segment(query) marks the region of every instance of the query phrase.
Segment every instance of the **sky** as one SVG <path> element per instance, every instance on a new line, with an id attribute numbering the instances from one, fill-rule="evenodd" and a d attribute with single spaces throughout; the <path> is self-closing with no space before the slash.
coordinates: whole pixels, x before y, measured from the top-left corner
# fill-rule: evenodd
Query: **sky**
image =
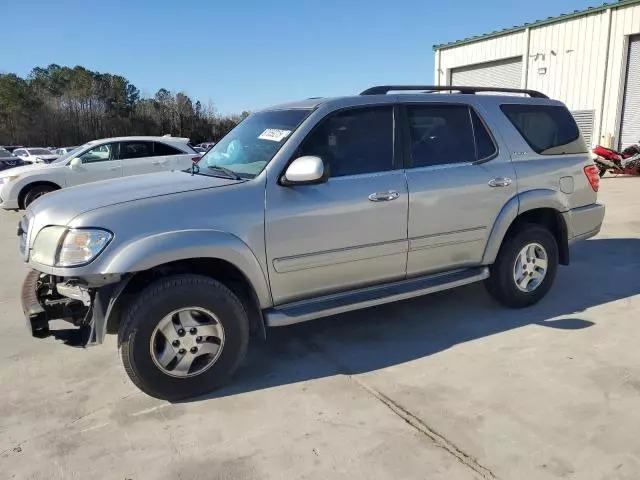
<path id="1" fill-rule="evenodd" d="M 46 66 L 52 63 L 71 67 L 81 65 L 91 70 L 122 75 L 138 87 L 144 96 L 152 96 L 161 87 L 176 93 L 182 91 L 205 104 L 211 101 L 220 113 L 235 113 L 302 98 L 354 94 L 376 84 L 428 84 L 433 82 L 434 54 L 431 46 L 598 5 L 597 0 L 485 0 L 451 0 L 445 1 L 421 0 L 269 0 L 154 0 L 0 0 L 2 24 L 0 47 L 0 73 L 15 73 L 24 77 L 36 66 Z"/>

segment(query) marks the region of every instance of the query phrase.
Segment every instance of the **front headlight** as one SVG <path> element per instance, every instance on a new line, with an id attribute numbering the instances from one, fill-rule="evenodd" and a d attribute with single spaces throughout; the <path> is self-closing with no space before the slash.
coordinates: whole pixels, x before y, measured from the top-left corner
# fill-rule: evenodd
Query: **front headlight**
<path id="1" fill-rule="evenodd" d="M 56 266 L 71 267 L 86 264 L 95 259 L 104 249 L 113 237 L 112 233 L 105 230 L 95 229 L 69 229 L 63 239 L 58 256 Z"/>
<path id="2" fill-rule="evenodd" d="M 101 253 L 114 236 L 109 231 L 98 229 L 66 229 L 65 227 L 51 226 L 42 229 L 36 237 L 31 255 L 33 261 L 45 265 L 63 267 L 71 267 L 83 265 L 91 262 Z"/>

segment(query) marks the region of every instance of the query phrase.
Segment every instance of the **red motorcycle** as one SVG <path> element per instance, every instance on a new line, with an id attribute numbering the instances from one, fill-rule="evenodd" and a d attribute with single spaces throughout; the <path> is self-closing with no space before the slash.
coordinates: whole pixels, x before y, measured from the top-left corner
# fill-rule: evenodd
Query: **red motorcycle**
<path id="1" fill-rule="evenodd" d="M 592 151 L 598 156 L 594 161 L 599 170 L 600 178 L 608 171 L 617 175 L 621 174 L 628 175 L 640 176 L 640 145 L 633 145 L 626 148 L 621 152 L 598 145 Z"/>

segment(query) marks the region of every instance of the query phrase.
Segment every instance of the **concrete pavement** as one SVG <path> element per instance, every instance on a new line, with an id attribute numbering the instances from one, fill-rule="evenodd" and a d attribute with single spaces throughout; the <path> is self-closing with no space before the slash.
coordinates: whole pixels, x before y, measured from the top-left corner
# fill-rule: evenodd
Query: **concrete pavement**
<path id="1" fill-rule="evenodd" d="M 245 364 L 229 387 L 196 401 L 172 404 L 146 397 L 130 383 L 119 362 L 113 337 L 103 346 L 85 350 L 70 348 L 53 339 L 33 340 L 24 328 L 18 295 L 24 269 L 17 255 L 17 213 L 0 213 L 0 478 L 33 479 L 101 478 L 116 479 L 463 479 L 640 479 L 640 356 L 637 349 L 640 327 L 640 178 L 603 178 L 600 194 L 608 209 L 602 234 L 572 248 L 572 266 L 561 267 L 553 290 L 540 305 L 518 312 L 501 308 L 488 298 L 481 286 L 472 286 L 444 293 L 272 331 L 266 344 L 254 343 Z"/>

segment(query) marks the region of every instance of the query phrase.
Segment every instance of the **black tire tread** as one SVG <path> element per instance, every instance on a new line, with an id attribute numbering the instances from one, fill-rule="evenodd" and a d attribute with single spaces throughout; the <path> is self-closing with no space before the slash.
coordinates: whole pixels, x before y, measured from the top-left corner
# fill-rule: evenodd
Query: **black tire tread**
<path id="1" fill-rule="evenodd" d="M 35 200 L 33 197 L 35 192 L 44 192 L 44 194 L 51 193 L 57 189 L 50 185 L 36 185 L 29 187 L 24 195 L 24 199 L 23 201 L 25 209 Z"/>
<path id="2" fill-rule="evenodd" d="M 167 399 L 166 395 L 160 394 L 143 380 L 134 369 L 132 363 L 132 352 L 129 346 L 130 334 L 135 327 L 135 323 L 139 312 L 146 304 L 168 290 L 184 286 L 205 286 L 211 291 L 211 299 L 219 295 L 224 295 L 232 302 L 240 317 L 244 317 L 245 321 L 240 323 L 245 331 L 245 339 L 249 338 L 249 324 L 246 309 L 242 303 L 233 292 L 220 282 L 209 277 L 191 274 L 182 274 L 163 278 L 158 280 L 141 292 L 137 299 L 129 304 L 118 332 L 118 344 L 122 362 L 127 374 L 135 385 L 145 393 L 153 397 Z M 241 354 L 237 357 L 236 361 L 228 371 L 226 376 L 208 390 L 213 390 L 222 384 L 235 372 L 242 362 L 247 349 L 248 341 L 244 341 Z M 178 400 L 194 395 L 177 392 L 169 400 Z"/>
<path id="3" fill-rule="evenodd" d="M 490 266 L 490 276 L 484 282 L 486 288 L 492 297 L 505 306 L 516 309 L 528 307 L 540 301 L 547 293 L 551 287 L 555 278 L 558 264 L 558 248 L 556 239 L 548 229 L 541 225 L 533 223 L 528 223 L 522 225 L 504 240 L 494 264 Z M 511 256 L 515 247 L 522 243 L 522 236 L 545 236 L 553 248 L 547 252 L 549 265 L 546 277 L 542 285 L 531 294 L 516 293 L 511 286 Z"/>

